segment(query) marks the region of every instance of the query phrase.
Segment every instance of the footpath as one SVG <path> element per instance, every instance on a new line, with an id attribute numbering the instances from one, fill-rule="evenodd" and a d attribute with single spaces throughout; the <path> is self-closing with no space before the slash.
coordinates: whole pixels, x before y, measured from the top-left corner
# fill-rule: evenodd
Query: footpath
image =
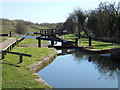
<path id="1" fill-rule="evenodd" d="M 4 49 L 10 44 L 16 40 L 15 36 L 14 39 L 12 36 L 11 38 L 7 38 L 7 40 L 5 40 L 5 41 L 0 43 L 0 51 Z"/>

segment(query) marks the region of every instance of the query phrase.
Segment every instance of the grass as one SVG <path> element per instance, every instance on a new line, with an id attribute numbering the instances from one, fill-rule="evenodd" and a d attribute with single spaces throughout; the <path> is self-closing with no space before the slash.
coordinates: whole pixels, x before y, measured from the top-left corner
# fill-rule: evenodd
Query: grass
<path id="1" fill-rule="evenodd" d="M 38 41 L 39 40 L 33 39 L 25 38 L 24 41 L 23 41 L 18 45 L 27 44 L 32 44 L 36 43 L 37 45 Z M 42 43 L 46 43 L 47 42 L 42 40 L 41 39 Z"/>
<path id="2" fill-rule="evenodd" d="M 116 48 L 120 47 L 120 44 L 109 43 L 105 42 L 92 40 L 92 49 L 100 50 L 109 49 Z M 89 44 L 88 38 L 82 38 L 82 36 L 79 40 L 79 45 L 82 46 L 88 46 L 89 45 L 88 42 Z M 67 40 L 74 41 L 75 41 L 75 38 L 78 38 L 74 35 L 70 34 L 66 35 L 61 37 L 65 39 Z"/>
<path id="3" fill-rule="evenodd" d="M 0 37 L 0 43 L 8 39 L 7 38 L 7 37 Z"/>
<path id="4" fill-rule="evenodd" d="M 0 33 L 7 34 L 10 32 L 8 31 L 12 31 L 13 34 L 15 30 L 15 27 L 12 25 L 2 25 L 2 31 Z"/>
<path id="5" fill-rule="evenodd" d="M 47 27 L 43 26 L 31 25 L 32 26 L 28 25 L 27 27 L 27 31 L 30 32 L 39 32 L 38 28 L 39 29 L 49 29 Z M 34 28 L 33 29 L 33 27 L 34 27 Z M 35 28 L 36 28 L 36 29 L 35 30 Z"/>
<path id="6" fill-rule="evenodd" d="M 18 65 L 19 60 L 19 56 L 17 55 L 12 54 L 8 54 L 4 57 L 6 58 L 2 60 L 2 78 L 3 76 L 2 87 L 5 88 L 45 88 L 47 87 L 43 87 L 39 82 L 34 81 L 35 77 L 36 79 L 37 77 L 32 75 L 29 71 L 29 65 L 30 65 L 36 62 L 36 61 L 40 61 L 40 58 L 44 56 L 49 55 L 52 51 L 52 49 L 45 48 L 31 47 L 16 47 L 11 51 L 15 52 L 19 52 L 29 54 L 33 55 L 31 56 L 33 57 L 29 57 L 23 56 L 23 62 L 19 64 Z M 36 40 L 28 39 L 30 40 L 26 39 L 25 40 L 20 43 L 20 44 L 24 44 L 24 43 L 28 44 L 32 43 L 36 43 Z"/>

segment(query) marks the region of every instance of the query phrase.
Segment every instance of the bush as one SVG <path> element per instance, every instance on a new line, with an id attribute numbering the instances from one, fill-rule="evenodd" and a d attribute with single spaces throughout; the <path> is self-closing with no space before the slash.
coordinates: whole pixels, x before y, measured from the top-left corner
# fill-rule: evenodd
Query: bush
<path id="1" fill-rule="evenodd" d="M 24 21 L 20 20 L 19 21 L 18 20 L 15 28 L 16 29 L 16 33 L 23 34 L 25 34 L 27 31 L 27 27 L 26 29 Z"/>

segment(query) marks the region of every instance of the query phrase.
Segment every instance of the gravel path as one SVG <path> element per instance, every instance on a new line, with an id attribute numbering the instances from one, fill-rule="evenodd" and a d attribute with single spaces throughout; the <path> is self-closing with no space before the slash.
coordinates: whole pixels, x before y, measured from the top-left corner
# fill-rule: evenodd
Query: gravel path
<path id="1" fill-rule="evenodd" d="M 14 41 L 17 39 L 15 38 L 11 37 L 13 38 L 7 38 L 7 40 L 3 41 L 5 42 L 0 43 L 0 51 L 4 49 L 5 48 Z"/>

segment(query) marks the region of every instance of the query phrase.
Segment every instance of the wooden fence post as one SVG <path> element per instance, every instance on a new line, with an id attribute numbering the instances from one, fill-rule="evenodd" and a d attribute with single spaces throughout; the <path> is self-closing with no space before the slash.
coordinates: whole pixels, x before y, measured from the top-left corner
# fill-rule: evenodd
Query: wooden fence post
<path id="1" fill-rule="evenodd" d="M 23 58 L 21 54 L 20 57 L 19 63 L 22 63 L 23 62 Z"/>
<path id="2" fill-rule="evenodd" d="M 2 51 L 2 55 L 1 59 L 4 59 L 5 57 L 5 53 L 6 52 Z"/>
<path id="3" fill-rule="evenodd" d="M 46 30 L 45 29 L 45 39 L 47 34 Z"/>
<path id="4" fill-rule="evenodd" d="M 38 47 L 41 47 L 41 39 L 42 38 L 38 37 Z"/>
<path id="5" fill-rule="evenodd" d="M 75 45 L 78 46 L 78 38 L 76 38 L 75 41 Z"/>
<path id="6" fill-rule="evenodd" d="M 10 46 L 9 49 L 10 52 L 12 50 L 12 46 Z"/>
<path id="7" fill-rule="evenodd" d="M 80 39 L 80 31 L 78 34 L 78 39 Z"/>
<path id="8" fill-rule="evenodd" d="M 11 38 L 12 34 L 11 31 L 9 33 Z"/>
<path id="9" fill-rule="evenodd" d="M 55 41 L 51 40 L 51 46 L 53 46 L 54 42 Z"/>
<path id="10" fill-rule="evenodd" d="M 89 46 L 93 45 L 91 43 L 91 35 L 89 35 Z"/>
<path id="11" fill-rule="evenodd" d="M 40 33 L 41 35 L 41 31 L 40 29 Z"/>
<path id="12" fill-rule="evenodd" d="M 6 55 L 7 54 L 5 49 L 4 51 L 4 55 Z"/>
<path id="13" fill-rule="evenodd" d="M 54 35 L 54 32 L 52 28 L 52 33 L 50 34 Z"/>

